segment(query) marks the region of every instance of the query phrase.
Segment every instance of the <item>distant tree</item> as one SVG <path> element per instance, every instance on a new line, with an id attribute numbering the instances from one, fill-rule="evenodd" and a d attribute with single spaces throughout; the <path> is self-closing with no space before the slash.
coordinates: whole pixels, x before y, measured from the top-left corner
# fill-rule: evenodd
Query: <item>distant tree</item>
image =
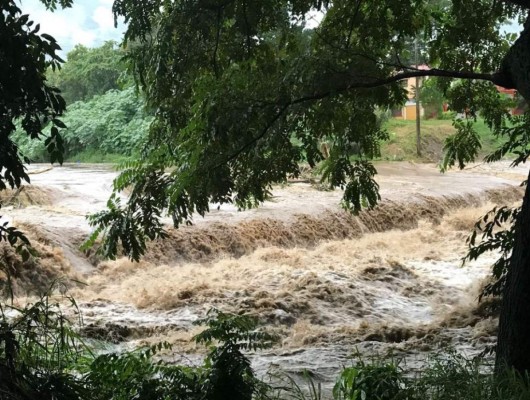
<path id="1" fill-rule="evenodd" d="M 425 111 L 425 117 L 430 118 L 436 117 L 440 116 L 443 111 L 443 106 L 445 99 L 444 93 L 440 89 L 437 80 L 434 78 L 423 80 L 423 82 L 420 91 L 421 103 Z"/>
<path id="2" fill-rule="evenodd" d="M 48 74 L 48 79 L 51 84 L 59 88 L 65 100 L 68 104 L 81 100 L 90 100 L 93 96 L 103 94 L 109 90 L 114 89 L 119 89 L 121 86 L 120 78 L 127 79 L 125 72 L 125 65 L 121 60 L 123 56 L 123 52 L 114 41 L 109 41 L 99 47 L 95 48 L 88 48 L 82 45 L 78 45 L 68 53 L 66 61 L 60 70 L 51 70 Z"/>
<path id="3" fill-rule="evenodd" d="M 76 102 L 68 106 L 67 110 L 62 119 L 67 127 L 61 131 L 65 158 L 71 158 L 83 152 L 92 152 L 102 156 L 106 154 L 118 154 L 128 156 L 140 152 L 142 145 L 147 137 L 152 117 L 145 109 L 143 98 L 136 93 L 132 86 L 122 90 L 110 90 L 101 95 L 96 95 L 89 100 Z M 27 157 L 34 161 L 40 162 L 47 161 L 49 157 L 45 147 L 41 141 L 35 141 L 28 137 L 21 131 L 17 130 L 13 137 Z M 43 132 L 48 133 L 48 128 Z"/>

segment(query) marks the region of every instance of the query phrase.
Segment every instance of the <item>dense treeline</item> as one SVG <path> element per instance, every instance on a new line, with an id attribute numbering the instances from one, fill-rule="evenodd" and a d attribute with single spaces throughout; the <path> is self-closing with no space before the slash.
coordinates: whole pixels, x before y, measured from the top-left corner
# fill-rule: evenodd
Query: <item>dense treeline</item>
<path id="1" fill-rule="evenodd" d="M 108 41 L 100 47 L 96 48 L 88 48 L 82 45 L 78 45 L 67 54 L 67 58 L 61 69 L 55 70 L 48 70 L 47 79 L 52 85 L 57 87 L 61 90 L 61 94 L 68 105 L 78 101 L 85 101 L 89 100 L 96 95 L 101 95 L 112 89 L 120 89 L 131 84 L 131 80 L 126 73 L 126 65 L 122 60 L 124 56 L 123 49 L 119 47 L 117 43 L 113 41 Z"/>
<path id="2" fill-rule="evenodd" d="M 140 151 L 142 143 L 147 136 L 148 128 L 152 118 L 145 109 L 143 99 L 136 93 L 131 77 L 127 74 L 123 51 L 115 42 L 110 41 L 97 48 L 89 48 L 79 45 L 69 52 L 66 60 L 61 69 L 47 71 L 47 79 L 50 84 L 60 89 L 67 104 L 67 111 L 62 120 L 66 127 L 61 132 L 64 143 L 64 156 L 67 161 L 97 161 L 114 159 L 118 156 L 130 156 Z M 23 155 L 35 162 L 49 161 L 49 156 L 43 141 L 35 141 L 20 131 L 15 135 Z"/>

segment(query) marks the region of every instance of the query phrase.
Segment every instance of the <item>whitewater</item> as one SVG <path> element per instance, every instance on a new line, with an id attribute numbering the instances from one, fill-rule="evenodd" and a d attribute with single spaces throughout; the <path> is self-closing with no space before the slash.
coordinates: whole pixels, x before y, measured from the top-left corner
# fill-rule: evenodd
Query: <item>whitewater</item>
<path id="1" fill-rule="evenodd" d="M 496 255 L 492 254 L 463 266 L 461 261 L 467 250 L 466 239 L 478 218 L 496 205 L 518 205 L 522 199 L 521 183 L 527 174 L 523 167 L 509 168 L 509 163 L 475 164 L 462 171 L 450 171 L 442 175 L 435 165 L 404 163 L 376 164 L 382 199 L 380 206 L 353 216 L 340 208 L 341 190 L 322 191 L 307 182 L 293 182 L 274 188 L 272 199 L 255 210 L 239 211 L 230 205 L 214 206 L 206 218 L 196 217 L 194 226 L 177 229 L 168 226 L 168 238 L 151 243 L 145 258 L 137 264 L 123 257 L 113 261 L 104 260 L 92 251 L 84 253 L 78 247 L 91 232 L 84 215 L 104 208 L 117 173 L 109 166 L 73 165 L 52 168 L 39 164 L 30 167 L 31 186 L 3 195 L 2 219 L 26 231 L 41 257 L 24 265 L 8 248 L 2 247 L 3 257 L 17 265 L 15 288 L 19 301 L 26 301 L 59 276 L 70 278 L 69 292 L 77 301 L 84 320 L 79 332 L 87 337 L 102 340 L 119 351 L 167 340 L 174 349 L 163 356 L 178 363 L 198 363 L 205 351 L 190 340 L 201 329 L 192 324 L 211 308 L 256 316 L 264 328 L 281 338 L 273 348 L 251 355 L 254 367 L 261 373 L 273 368 L 296 375 L 306 369 L 324 383 L 332 381 L 342 366 L 350 364 L 353 355 L 393 354 L 414 370 L 429 353 L 449 346 L 468 355 L 476 355 L 495 343 L 496 318 L 488 313 L 488 304 L 476 301 Z"/>

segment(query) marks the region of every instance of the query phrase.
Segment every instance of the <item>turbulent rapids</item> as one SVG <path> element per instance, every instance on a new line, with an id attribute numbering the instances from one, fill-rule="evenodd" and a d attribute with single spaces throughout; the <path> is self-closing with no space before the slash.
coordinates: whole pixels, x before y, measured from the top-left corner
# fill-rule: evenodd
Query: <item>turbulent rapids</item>
<path id="1" fill-rule="evenodd" d="M 292 372 L 309 369 L 328 382 L 353 353 L 371 354 L 391 351 L 405 358 L 412 366 L 428 352 L 449 345 L 472 355 L 481 351 L 495 341 L 496 321 L 486 315 L 487 304 L 477 304 L 477 297 L 495 254 L 461 268 L 461 260 L 466 251 L 466 239 L 477 219 L 496 204 L 513 204 L 523 199 L 520 184 L 526 171 L 509 169 L 507 164 L 477 165 L 465 171 L 439 174 L 435 166 L 393 163 L 378 165 L 382 202 L 379 207 L 355 217 L 339 209 L 340 191 L 319 191 L 304 183 L 292 183 L 274 190 L 272 200 L 259 209 L 241 212 L 224 205 L 193 226 L 175 230 L 169 227 L 169 238 L 151 244 L 144 260 L 137 264 L 124 259 L 105 261 L 92 254 L 83 254 L 77 249 L 90 231 L 83 215 L 103 208 L 116 173 L 105 167 L 64 166 L 45 171 L 43 166 L 31 167 L 32 186 L 4 195 L 3 217 L 27 233 L 41 256 L 23 264 L 9 248 L 2 247 L 0 255 L 13 266 L 16 292 L 20 296 L 36 294 L 58 277 L 64 276 L 87 283 L 83 286 L 72 283 L 69 291 L 78 301 L 85 322 L 80 331 L 86 336 L 129 347 L 162 341 L 173 343 L 175 353 L 167 356 L 178 362 L 193 362 L 201 357 L 201 350 L 189 341 L 198 330 L 192 323 L 213 307 L 229 312 L 244 312 L 257 316 L 262 324 L 282 338 L 275 348 L 252 356 L 254 365 L 261 372 L 273 365 Z"/>

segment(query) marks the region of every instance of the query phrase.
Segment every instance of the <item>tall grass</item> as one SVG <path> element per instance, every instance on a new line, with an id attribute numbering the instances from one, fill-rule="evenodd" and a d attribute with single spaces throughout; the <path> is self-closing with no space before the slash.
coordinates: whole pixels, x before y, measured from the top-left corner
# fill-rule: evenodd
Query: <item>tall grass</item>
<path id="1" fill-rule="evenodd" d="M 331 393 L 327 394 L 313 390 L 318 385 L 308 373 L 304 375 L 306 385 L 300 384 L 290 379 L 290 386 L 283 386 L 275 399 L 316 400 L 475 400 L 530 400 L 529 376 L 522 377 L 514 371 L 509 371 L 499 378 L 492 373 L 492 366 L 482 358 L 467 358 L 451 350 L 447 350 L 429 357 L 421 371 L 411 374 L 400 367 L 399 361 L 374 358 L 368 362 L 360 358 L 351 366 L 343 369 L 339 376 Z"/>
<path id="2" fill-rule="evenodd" d="M 443 147 L 445 140 L 456 132 L 452 120 L 431 119 L 427 120 L 421 120 L 421 134 L 424 152 L 423 157 L 419 158 L 416 153 L 416 125 L 415 121 L 409 121 L 391 118 L 384 124 L 384 128 L 389 132 L 389 140 L 382 143 L 382 160 L 395 160 L 400 161 L 404 160 L 425 161 L 439 161 L 443 153 Z M 479 152 L 478 161 L 498 148 L 506 139 L 494 135 L 486 124 L 482 118 L 478 118 L 474 127 L 480 139 L 482 147 Z"/>

